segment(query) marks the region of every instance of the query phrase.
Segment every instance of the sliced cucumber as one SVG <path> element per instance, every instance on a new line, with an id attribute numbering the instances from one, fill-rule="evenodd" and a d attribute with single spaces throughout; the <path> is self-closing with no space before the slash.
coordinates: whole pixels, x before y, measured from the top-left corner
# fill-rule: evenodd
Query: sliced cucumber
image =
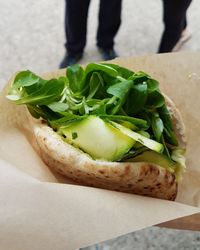
<path id="1" fill-rule="evenodd" d="M 110 161 L 115 161 L 119 159 L 130 150 L 136 141 L 123 133 L 118 129 L 114 127 L 109 123 L 106 122 L 100 118 L 92 115 L 87 117 L 83 120 L 72 124 L 66 127 L 61 127 L 58 132 L 59 133 L 63 134 L 68 142 L 76 146 L 81 149 L 95 159 L 102 159 Z"/>
<path id="2" fill-rule="evenodd" d="M 127 128 L 117 123 L 113 122 L 111 122 L 112 125 L 120 130 L 124 135 L 128 136 L 134 140 L 141 143 L 143 145 L 152 150 L 160 153 L 162 152 L 164 148 L 162 144 L 157 142 L 142 135 Z"/>
<path id="3" fill-rule="evenodd" d="M 153 151 L 147 151 L 133 158 L 129 159 L 128 160 L 128 161 L 133 162 L 144 162 L 153 163 L 165 168 L 169 171 L 173 173 L 175 172 L 179 164 L 176 163 L 172 161 L 164 155 Z"/>

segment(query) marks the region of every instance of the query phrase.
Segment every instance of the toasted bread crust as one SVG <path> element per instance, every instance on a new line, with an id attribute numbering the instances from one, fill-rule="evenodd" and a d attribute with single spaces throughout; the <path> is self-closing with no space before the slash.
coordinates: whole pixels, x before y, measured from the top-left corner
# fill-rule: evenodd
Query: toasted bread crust
<path id="1" fill-rule="evenodd" d="M 43 124 L 37 125 L 34 128 L 35 137 L 37 141 L 38 147 L 37 151 L 47 165 L 61 174 L 73 180 L 79 184 L 96 187 L 119 191 L 138 194 L 170 200 L 174 200 L 177 192 L 177 185 L 175 176 L 164 168 L 152 163 L 140 162 L 136 163 L 130 162 L 109 162 L 90 159 L 90 156 L 75 148 L 58 137 L 56 133 L 49 127 Z"/>

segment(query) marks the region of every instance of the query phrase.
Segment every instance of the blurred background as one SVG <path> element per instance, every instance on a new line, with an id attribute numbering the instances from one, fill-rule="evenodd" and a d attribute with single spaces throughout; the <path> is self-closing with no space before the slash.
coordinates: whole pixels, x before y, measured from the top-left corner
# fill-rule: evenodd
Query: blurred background
<path id="1" fill-rule="evenodd" d="M 39 74 L 45 72 L 56 70 L 65 53 L 64 42 L 65 42 L 64 25 L 64 8 L 65 4 L 64 0 L 6 0 L 0 0 L 0 89 L 4 86 L 12 74 L 18 70 L 29 69 Z M 116 37 L 116 50 L 120 57 L 125 57 L 137 55 L 152 54 L 156 53 L 163 29 L 162 16 L 162 0 L 123 0 L 122 23 L 119 31 Z M 180 249 L 200 250 L 200 232 L 184 231 L 153 227 L 117 238 L 85 249 L 89 250 L 104 249 L 102 250 L 115 249 L 136 250 L 171 249 Z M 87 45 L 85 51 L 84 57 L 81 61 L 84 65 L 88 62 L 101 60 L 100 55 L 96 48 L 96 31 L 98 20 L 98 0 L 92 0 L 89 10 L 88 28 Z M 196 51 L 200 49 L 200 0 L 193 0 L 188 12 L 188 25 L 192 33 L 192 38 L 182 47 L 181 51 Z"/>
<path id="2" fill-rule="evenodd" d="M 57 69 L 59 64 L 65 54 L 64 41 L 65 43 L 64 24 L 64 12 L 65 0 L 6 0 L 0 0 L 0 29 L 1 33 L 0 38 L 0 85 L 1 87 L 16 70 L 29 69 L 37 73 L 46 72 Z M 156 53 L 163 29 L 162 16 L 162 0 L 124 0 L 122 11 L 122 23 L 119 31 L 116 37 L 116 50 L 121 57 Z M 87 45 L 82 63 L 101 60 L 99 53 L 96 48 L 96 31 L 98 20 L 98 10 L 99 0 L 92 0 L 89 10 Z M 200 0 L 193 0 L 188 12 L 188 25 L 192 32 L 192 38 L 184 46 L 181 50 L 198 50 L 200 47 Z"/>

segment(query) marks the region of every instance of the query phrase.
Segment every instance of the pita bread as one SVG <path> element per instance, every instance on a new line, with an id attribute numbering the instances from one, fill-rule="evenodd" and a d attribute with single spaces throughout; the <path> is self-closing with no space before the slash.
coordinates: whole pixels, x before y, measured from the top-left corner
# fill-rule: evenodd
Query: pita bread
<path id="1" fill-rule="evenodd" d="M 164 168 L 152 163 L 142 162 L 110 162 L 97 160 L 93 160 L 90 156 L 62 140 L 60 136 L 56 133 L 45 123 L 40 120 L 35 119 L 29 114 L 30 121 L 34 135 L 31 142 L 34 147 L 45 163 L 51 168 L 61 174 L 73 180 L 78 184 L 130 193 L 165 199 L 168 200 L 173 200 L 176 198 L 177 190 L 177 184 L 175 175 Z M 185 147 L 186 144 L 185 139 L 185 129 L 180 115 L 173 102 L 166 96 L 166 101 L 173 119 L 173 123 L 178 140 L 181 146 Z"/>

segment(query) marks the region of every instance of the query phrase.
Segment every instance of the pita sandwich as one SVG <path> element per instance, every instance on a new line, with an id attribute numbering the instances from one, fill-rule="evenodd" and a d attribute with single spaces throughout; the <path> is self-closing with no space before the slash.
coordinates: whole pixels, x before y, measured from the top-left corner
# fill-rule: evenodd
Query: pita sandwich
<path id="1" fill-rule="evenodd" d="M 26 104 L 29 111 L 28 115 L 30 123 L 30 129 L 33 135 L 30 142 L 47 166 L 77 183 L 77 184 L 147 196 L 169 200 L 175 200 L 178 189 L 178 183 L 185 168 L 184 155 L 186 147 L 185 130 L 183 121 L 179 112 L 170 98 L 162 94 L 164 101 L 162 105 L 158 103 L 162 100 L 160 90 L 157 97 L 154 92 L 154 98 L 160 98 L 153 108 L 152 100 L 147 98 L 148 108 L 154 110 L 148 112 L 154 112 L 156 119 L 152 118 L 152 124 L 142 130 L 139 126 L 143 126 L 142 122 L 144 118 L 138 115 L 138 111 L 135 111 L 136 116 L 136 120 L 125 118 L 117 113 L 115 118 L 114 115 L 106 115 L 91 113 L 81 115 L 78 112 L 70 113 L 70 123 L 69 116 L 63 108 L 65 105 L 69 111 L 70 103 L 60 102 L 61 104 L 57 105 L 58 99 L 54 99 L 50 104 L 47 100 L 51 94 L 51 90 L 47 91 L 47 98 L 41 99 L 33 95 L 36 91 L 39 97 L 43 91 L 34 90 L 30 100 L 27 96 L 31 93 L 29 90 L 22 94 L 23 88 L 33 89 L 34 84 L 43 84 L 42 80 L 31 72 L 25 71 L 29 73 L 19 73 L 12 84 L 8 97 L 18 104 Z M 116 76 L 120 81 L 107 88 L 106 98 L 111 97 L 108 101 L 117 95 L 116 100 L 120 100 L 124 84 L 130 91 L 125 93 L 126 99 L 127 100 L 132 89 L 130 75 L 134 73 L 117 65 L 110 64 L 102 64 L 105 69 L 99 64 L 90 64 L 85 70 L 84 80 L 90 82 L 90 86 L 87 95 L 96 103 L 92 105 L 98 106 L 98 101 L 103 99 L 102 89 L 99 88 L 99 94 L 91 86 L 101 77 L 107 81 L 106 77 L 114 81 L 114 73 L 113 69 L 120 73 L 120 77 Z M 90 129 L 90 133 L 87 134 L 87 144 L 82 143 L 81 134 L 83 130 L 83 125 L 74 128 L 74 124 L 84 124 L 81 117 L 87 117 L 85 119 L 96 117 L 91 121 L 101 121 L 109 126 L 113 129 L 122 133 L 128 145 L 123 153 L 119 153 L 117 146 L 113 157 L 109 158 L 114 152 L 109 153 L 110 140 L 97 139 L 96 134 L 103 135 L 99 131 L 99 125 L 95 122 L 96 129 Z M 136 90 L 143 87 L 138 80 L 141 76 L 141 82 L 147 82 L 148 87 L 156 88 L 153 84 L 157 86 L 155 80 L 149 81 L 150 77 L 144 73 L 136 73 L 137 83 Z M 167 117 L 171 119 L 171 131 L 169 123 L 165 128 L 166 117 L 163 114 L 161 108 L 163 104 L 167 109 Z M 70 81 L 71 72 L 76 72 L 79 77 L 82 73 L 82 68 L 73 68 L 68 71 L 67 77 Z M 163 148 L 158 150 L 147 146 L 153 141 Z M 99 156 L 102 147 L 102 152 L 108 151 L 108 155 L 107 159 Z M 127 113 L 130 109 L 123 100 L 123 106 Z M 159 135 L 160 139 L 156 141 L 156 136 L 158 136 L 160 126 L 163 134 Z M 64 100 L 62 92 L 56 89 L 60 98 Z M 116 101 L 113 105 L 114 110 L 120 103 Z M 148 138 L 145 133 L 155 135 Z M 95 81 L 92 84 L 90 79 L 96 77 Z M 60 78 L 60 82 L 65 80 L 64 85 L 66 87 L 66 80 Z M 13 97 L 16 92 L 19 98 Z M 87 151 L 87 145 L 90 145 L 90 150 Z M 49 88 L 50 84 L 43 83 Z M 56 119 L 52 118 L 55 112 Z M 75 94 L 71 98 L 77 98 Z M 76 143 L 80 136 L 80 142 Z M 102 143 L 99 149 L 99 141 Z M 134 96 L 135 88 L 131 97 Z M 67 83 L 68 89 L 71 85 Z M 70 89 L 75 88 L 74 84 Z M 151 91 L 148 95 L 153 95 Z M 148 117 L 153 117 L 152 113 Z M 96 69 L 91 70 L 92 66 Z M 102 73 L 103 77 L 98 75 Z M 114 141 L 116 145 L 119 143 Z M 168 129 L 168 132 L 163 132 Z M 84 92 L 84 99 L 86 95 Z M 45 113 L 46 109 L 48 114 Z"/>

